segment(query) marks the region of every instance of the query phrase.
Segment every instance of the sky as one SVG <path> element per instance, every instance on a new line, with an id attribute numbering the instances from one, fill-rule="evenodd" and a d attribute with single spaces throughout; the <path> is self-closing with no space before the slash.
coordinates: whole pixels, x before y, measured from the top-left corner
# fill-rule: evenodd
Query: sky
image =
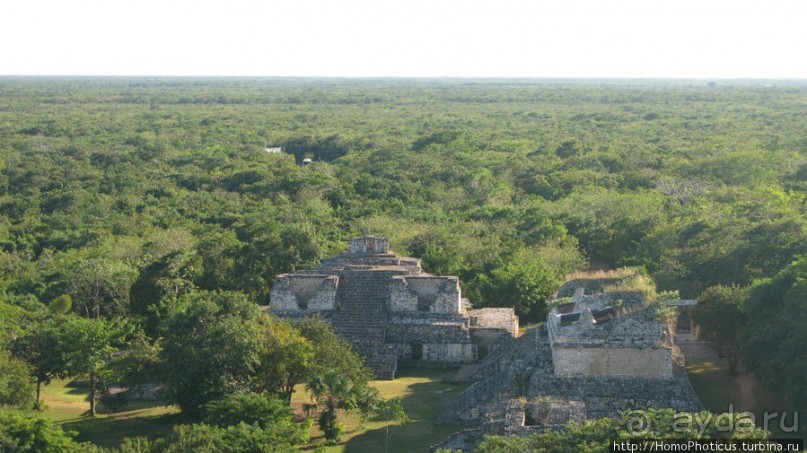
<path id="1" fill-rule="evenodd" d="M 467 0 L 275 0 L 4 0 L 0 13 L 0 75 L 237 76 L 434 77 L 696 78 L 701 79 L 750 78 L 807 78 L 807 0 L 503 0 L 489 1 Z"/>

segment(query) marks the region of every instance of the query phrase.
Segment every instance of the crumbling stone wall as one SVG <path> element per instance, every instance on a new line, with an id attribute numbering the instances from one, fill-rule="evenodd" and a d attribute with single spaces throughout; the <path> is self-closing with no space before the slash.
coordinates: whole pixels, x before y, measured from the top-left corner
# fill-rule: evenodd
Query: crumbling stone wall
<path id="1" fill-rule="evenodd" d="M 685 360 L 693 362 L 717 360 L 719 356 L 718 352 L 714 344 L 710 342 L 700 341 L 677 341 L 676 345 L 679 349 Z"/>
<path id="2" fill-rule="evenodd" d="M 477 328 L 470 328 L 470 336 L 473 342 L 478 345 L 478 357 L 483 358 L 490 354 L 493 350 L 499 346 L 502 338 L 509 338 L 512 336 L 506 330 L 494 328 Z"/>
<path id="3" fill-rule="evenodd" d="M 587 348 L 569 348 L 557 347 L 552 349 L 555 376 L 616 376 L 654 378 L 659 379 L 672 377 L 672 363 L 670 351 L 662 347 L 642 349 L 631 349 L 627 348 L 615 349 Z"/>
<path id="4" fill-rule="evenodd" d="M 470 343 L 428 343 L 423 345 L 422 356 L 422 362 L 443 363 L 472 363 L 476 361 L 477 353 L 477 345 Z"/>
<path id="5" fill-rule="evenodd" d="M 351 238 L 349 244 L 349 254 L 384 254 L 389 253 L 389 243 L 388 238 L 368 236 L 365 237 Z"/>
<path id="6" fill-rule="evenodd" d="M 556 294 L 557 298 L 573 297 L 577 291 L 582 288 L 584 294 L 588 295 L 602 293 L 605 287 L 619 283 L 626 279 L 623 277 L 610 277 L 608 278 L 600 278 L 592 279 L 586 278 L 569 280 L 563 284 Z"/>
<path id="7" fill-rule="evenodd" d="M 457 277 L 415 276 L 395 276 L 390 279 L 390 292 L 389 307 L 392 312 L 417 312 L 459 314 L 461 310 L 461 294 Z"/>
<path id="8" fill-rule="evenodd" d="M 545 375 L 534 375 L 531 380 L 527 397 L 534 398 L 549 396 L 555 398 L 582 401 L 586 404 L 586 411 L 589 418 L 613 417 L 627 409 L 666 408 L 673 408 L 678 411 L 697 411 L 703 409 L 688 379 L 685 375 L 664 379 L 623 378 L 615 377 L 557 377 Z"/>
<path id="9" fill-rule="evenodd" d="M 528 436 L 535 433 L 541 433 L 548 429 L 560 429 L 569 423 L 583 424 L 586 420 L 586 408 L 585 403 L 578 401 L 562 400 L 551 398 L 526 398 L 522 397 L 505 401 L 495 413 L 489 414 L 483 422 L 483 432 L 490 434 Z"/>
<path id="10" fill-rule="evenodd" d="M 304 312 L 313 314 L 317 312 L 334 310 L 336 306 L 336 297 L 339 279 L 335 276 L 312 274 L 283 274 L 276 277 L 270 296 L 272 301 L 273 310 L 280 312 Z"/>
<path id="11" fill-rule="evenodd" d="M 556 376 L 609 376 L 638 377 L 659 379 L 672 377 L 672 357 L 663 326 L 656 317 L 657 308 L 642 302 L 640 292 L 623 292 L 585 296 L 578 290 L 572 303 L 557 307 L 551 311 L 547 318 L 547 324 Z M 606 309 L 611 310 L 615 319 L 608 315 L 597 322 L 594 313 Z M 568 322 L 564 320 L 574 314 L 580 315 Z"/>
<path id="12" fill-rule="evenodd" d="M 387 325 L 386 336 L 386 343 L 394 346 L 400 359 L 439 363 L 471 363 L 477 360 L 477 346 L 472 341 L 466 324 L 461 317 L 442 319 L 438 316 L 425 315 L 394 319 L 390 319 Z"/>
<path id="13" fill-rule="evenodd" d="M 551 353 L 545 327 L 541 325 L 532 328 L 520 337 L 506 341 L 481 362 L 479 367 L 471 374 L 471 379 L 476 381 L 453 399 L 441 401 L 437 424 L 456 423 L 466 423 L 478 421 L 487 414 L 497 413 L 505 402 L 522 395 L 525 391 L 531 375 L 536 372 L 551 372 Z"/>
<path id="14" fill-rule="evenodd" d="M 622 279 L 601 279 L 590 285 L 582 281 L 567 286 L 567 292 L 574 295 L 573 302 L 561 305 L 548 315 L 547 322 L 529 330 L 521 337 L 499 341 L 498 348 L 482 361 L 469 378 L 475 382 L 455 397 L 441 402 L 437 423 L 475 423 L 479 429 L 466 431 L 439 445 L 468 450 L 486 434 L 505 434 L 528 435 L 570 420 L 578 421 L 617 416 L 626 409 L 669 408 L 679 411 L 699 411 L 702 407 L 685 373 L 673 363 L 669 334 L 656 317 L 656 308 L 645 301 L 641 291 L 622 291 L 585 295 L 586 290 L 595 290 L 616 283 Z"/>
<path id="15" fill-rule="evenodd" d="M 512 308 L 483 308 L 468 310 L 467 314 L 470 319 L 470 326 L 473 327 L 495 329 L 501 329 L 506 331 L 513 335 L 517 334 L 518 330 L 518 319 Z"/>

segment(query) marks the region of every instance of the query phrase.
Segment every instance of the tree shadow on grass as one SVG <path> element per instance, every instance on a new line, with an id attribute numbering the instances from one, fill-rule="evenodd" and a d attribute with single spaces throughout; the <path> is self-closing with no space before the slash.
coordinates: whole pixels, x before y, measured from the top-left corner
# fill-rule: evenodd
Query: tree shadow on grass
<path id="1" fill-rule="evenodd" d="M 77 395 L 84 396 L 86 401 L 89 401 L 89 397 L 90 385 L 88 381 L 78 380 L 73 380 L 66 384 L 65 385 L 65 389 L 69 389 L 63 392 L 68 395 Z"/>
<path id="2" fill-rule="evenodd" d="M 406 426 L 390 426 L 387 448 L 390 453 L 405 452 L 427 452 L 430 446 L 438 443 L 450 435 L 465 428 L 458 425 L 435 426 L 441 400 L 455 396 L 467 386 L 463 384 L 450 384 L 441 379 L 429 382 L 412 384 L 409 388 L 407 393 L 402 399 L 402 404 L 410 419 L 410 424 Z M 368 425 L 374 425 L 367 430 L 353 437 L 344 444 L 344 453 L 359 453 L 371 451 L 385 452 L 385 440 L 386 432 L 383 421 L 380 417 L 374 417 L 369 420 Z"/>
<path id="3" fill-rule="evenodd" d="M 165 413 L 149 415 L 150 409 L 131 410 L 106 416 L 93 418 L 89 417 L 63 423 L 62 428 L 69 431 L 74 431 L 78 433 L 75 439 L 80 442 L 88 441 L 99 446 L 109 448 L 119 446 L 125 437 L 143 436 L 153 440 L 169 433 L 174 425 L 188 422 L 187 418 L 178 413 Z"/>

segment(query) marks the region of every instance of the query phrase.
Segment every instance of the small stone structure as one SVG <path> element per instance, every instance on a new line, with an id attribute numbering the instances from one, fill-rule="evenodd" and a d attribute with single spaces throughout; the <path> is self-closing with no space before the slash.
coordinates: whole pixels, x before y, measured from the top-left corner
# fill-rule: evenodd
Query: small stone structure
<path id="1" fill-rule="evenodd" d="M 398 361 L 412 361 L 432 363 L 473 363 L 494 349 L 505 338 L 511 338 L 518 332 L 518 320 L 511 308 L 471 309 L 468 300 L 462 298 L 458 278 L 453 276 L 433 276 L 423 272 L 419 260 L 399 256 L 390 252 L 388 239 L 369 236 L 351 239 L 348 252 L 324 260 L 316 269 L 277 276 L 270 297 L 270 310 L 281 318 L 293 320 L 315 315 L 331 323 L 336 333 L 347 339 L 375 372 L 378 378 L 393 379 Z"/>
<path id="2" fill-rule="evenodd" d="M 339 279 L 335 276 L 311 274 L 302 274 L 298 275 L 288 275 L 277 277 L 272 295 L 272 304 L 277 311 L 303 311 L 311 313 L 335 310 L 337 289 Z"/>
<path id="3" fill-rule="evenodd" d="M 678 411 L 694 411 L 703 409 L 685 373 L 672 359 L 674 349 L 666 324 L 659 321 L 657 314 L 658 307 L 646 300 L 642 292 L 619 284 L 629 276 L 571 280 L 560 289 L 556 297 L 570 298 L 569 302 L 558 305 L 551 310 L 544 324 L 534 327 L 518 338 L 508 338 L 483 361 L 470 377 L 474 383 L 455 397 L 441 402 L 438 424 L 456 423 L 477 425 L 474 429 L 464 431 L 433 447 L 469 450 L 486 434 L 526 435 L 560 427 L 570 422 L 582 423 L 586 420 L 616 416 L 627 409 L 672 408 Z"/>
<path id="4" fill-rule="evenodd" d="M 642 309 L 634 310 L 642 301 L 625 302 L 623 298 L 620 305 L 615 307 L 615 300 L 611 294 L 585 295 L 581 287 L 571 302 L 554 308 L 546 319 L 554 367 L 554 375 L 558 377 L 589 376 L 618 377 L 638 377 L 660 379 L 672 377 L 672 359 L 669 349 L 663 346 L 667 339 L 663 327 L 654 317 L 655 310 Z"/>
<path id="5" fill-rule="evenodd" d="M 687 361 L 706 361 L 717 360 L 719 357 L 718 351 L 713 342 L 703 340 L 699 338 L 700 328 L 692 318 L 692 311 L 696 305 L 696 300 L 676 300 L 666 303 L 670 307 L 674 307 L 676 314 L 674 340 L 676 346 L 680 351 L 682 358 Z"/>

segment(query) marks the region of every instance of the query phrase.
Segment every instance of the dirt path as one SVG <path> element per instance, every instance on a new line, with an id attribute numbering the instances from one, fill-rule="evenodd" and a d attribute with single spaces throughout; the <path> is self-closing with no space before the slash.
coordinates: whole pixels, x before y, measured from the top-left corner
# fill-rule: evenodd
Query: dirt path
<path id="1" fill-rule="evenodd" d="M 469 382 L 469 378 L 471 374 L 478 366 L 478 364 L 470 364 L 466 365 L 463 365 L 457 372 L 451 380 L 451 382 L 457 383 L 464 382 Z"/>
<path id="2" fill-rule="evenodd" d="M 758 401 L 756 391 L 758 384 L 757 380 L 752 374 L 742 370 L 739 373 L 736 379 L 741 395 L 741 401 L 739 402 L 739 406 L 736 410 L 753 412 L 757 409 Z"/>

